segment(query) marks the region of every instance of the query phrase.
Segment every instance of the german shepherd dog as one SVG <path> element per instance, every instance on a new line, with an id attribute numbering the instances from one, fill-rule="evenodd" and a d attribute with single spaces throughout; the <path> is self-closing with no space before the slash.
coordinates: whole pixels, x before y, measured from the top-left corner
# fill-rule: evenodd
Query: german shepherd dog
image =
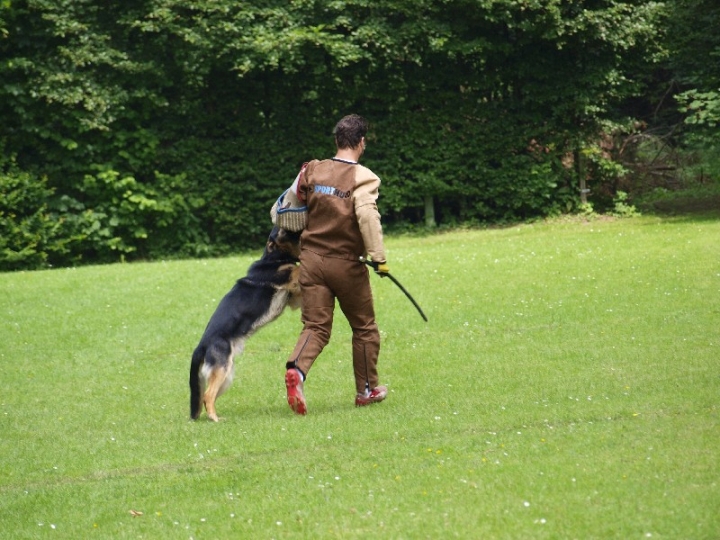
<path id="1" fill-rule="evenodd" d="M 301 294 L 298 282 L 299 240 L 300 234 L 275 227 L 270 234 L 262 256 L 249 267 L 247 276 L 238 280 L 220 302 L 209 321 L 202 337 L 192 356 L 189 378 L 190 394 L 190 414 L 192 419 L 197 419 L 202 411 L 203 404 L 210 419 L 217 422 L 218 418 L 215 406 L 216 399 L 230 387 L 234 377 L 234 357 L 242 353 L 246 341 L 255 331 L 278 318 L 287 305 L 296 310 L 301 304 Z"/>

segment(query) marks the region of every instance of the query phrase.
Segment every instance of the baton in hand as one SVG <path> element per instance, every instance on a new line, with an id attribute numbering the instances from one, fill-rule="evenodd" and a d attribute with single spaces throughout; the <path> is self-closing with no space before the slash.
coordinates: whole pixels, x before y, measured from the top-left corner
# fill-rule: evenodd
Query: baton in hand
<path id="1" fill-rule="evenodd" d="M 423 320 L 427 322 L 428 320 L 426 316 L 423 311 L 418 304 L 406 289 L 402 285 L 396 278 L 389 273 L 384 273 L 381 275 L 389 277 L 392 282 L 396 284 L 417 309 Z M 363 257 L 359 260 L 374 269 L 374 264 Z"/>

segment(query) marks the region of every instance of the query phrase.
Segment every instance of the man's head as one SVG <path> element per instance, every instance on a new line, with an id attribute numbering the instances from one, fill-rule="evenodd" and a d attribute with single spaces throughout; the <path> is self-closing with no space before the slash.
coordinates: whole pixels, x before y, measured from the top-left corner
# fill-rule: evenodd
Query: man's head
<path id="1" fill-rule="evenodd" d="M 358 147 L 367 133 L 368 129 L 368 122 L 362 117 L 356 114 L 352 114 L 344 117 L 337 123 L 333 131 L 337 148 L 340 149 L 353 149 Z"/>

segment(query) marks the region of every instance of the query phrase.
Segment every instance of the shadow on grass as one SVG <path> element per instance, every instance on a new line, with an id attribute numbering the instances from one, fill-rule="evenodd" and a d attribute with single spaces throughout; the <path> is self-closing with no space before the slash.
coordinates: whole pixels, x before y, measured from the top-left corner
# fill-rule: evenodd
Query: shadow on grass
<path id="1" fill-rule="evenodd" d="M 621 219 L 608 210 L 608 213 L 594 213 L 590 215 L 579 213 L 571 213 L 550 217 L 537 217 L 524 220 L 501 222 L 487 222 L 472 221 L 464 223 L 452 223 L 430 227 L 420 224 L 413 224 L 405 222 L 387 224 L 384 228 L 387 235 L 399 238 L 423 238 L 448 233 L 454 233 L 464 230 L 492 230 L 512 228 L 520 225 L 548 221 L 580 222 L 591 223 L 599 221 Z M 653 216 L 679 222 L 696 222 L 720 220 L 720 193 L 689 194 L 673 193 L 666 198 L 655 200 L 641 200 L 634 204 L 643 216 Z M 720 188 L 714 188 L 715 193 Z"/>
<path id="2" fill-rule="evenodd" d="M 656 201 L 640 205 L 640 211 L 646 215 L 654 215 L 665 218 L 669 217 L 684 221 L 712 221 L 720 219 L 720 194 L 708 197 L 696 197 L 688 196 Z"/>

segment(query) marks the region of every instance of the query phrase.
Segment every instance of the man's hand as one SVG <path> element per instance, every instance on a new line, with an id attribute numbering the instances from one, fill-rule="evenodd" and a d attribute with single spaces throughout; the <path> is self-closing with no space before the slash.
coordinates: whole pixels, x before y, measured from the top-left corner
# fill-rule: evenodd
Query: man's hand
<path id="1" fill-rule="evenodd" d="M 386 262 L 380 263 L 374 262 L 373 261 L 372 266 L 376 274 L 377 274 L 381 277 L 386 277 L 389 273 L 389 267 Z"/>

